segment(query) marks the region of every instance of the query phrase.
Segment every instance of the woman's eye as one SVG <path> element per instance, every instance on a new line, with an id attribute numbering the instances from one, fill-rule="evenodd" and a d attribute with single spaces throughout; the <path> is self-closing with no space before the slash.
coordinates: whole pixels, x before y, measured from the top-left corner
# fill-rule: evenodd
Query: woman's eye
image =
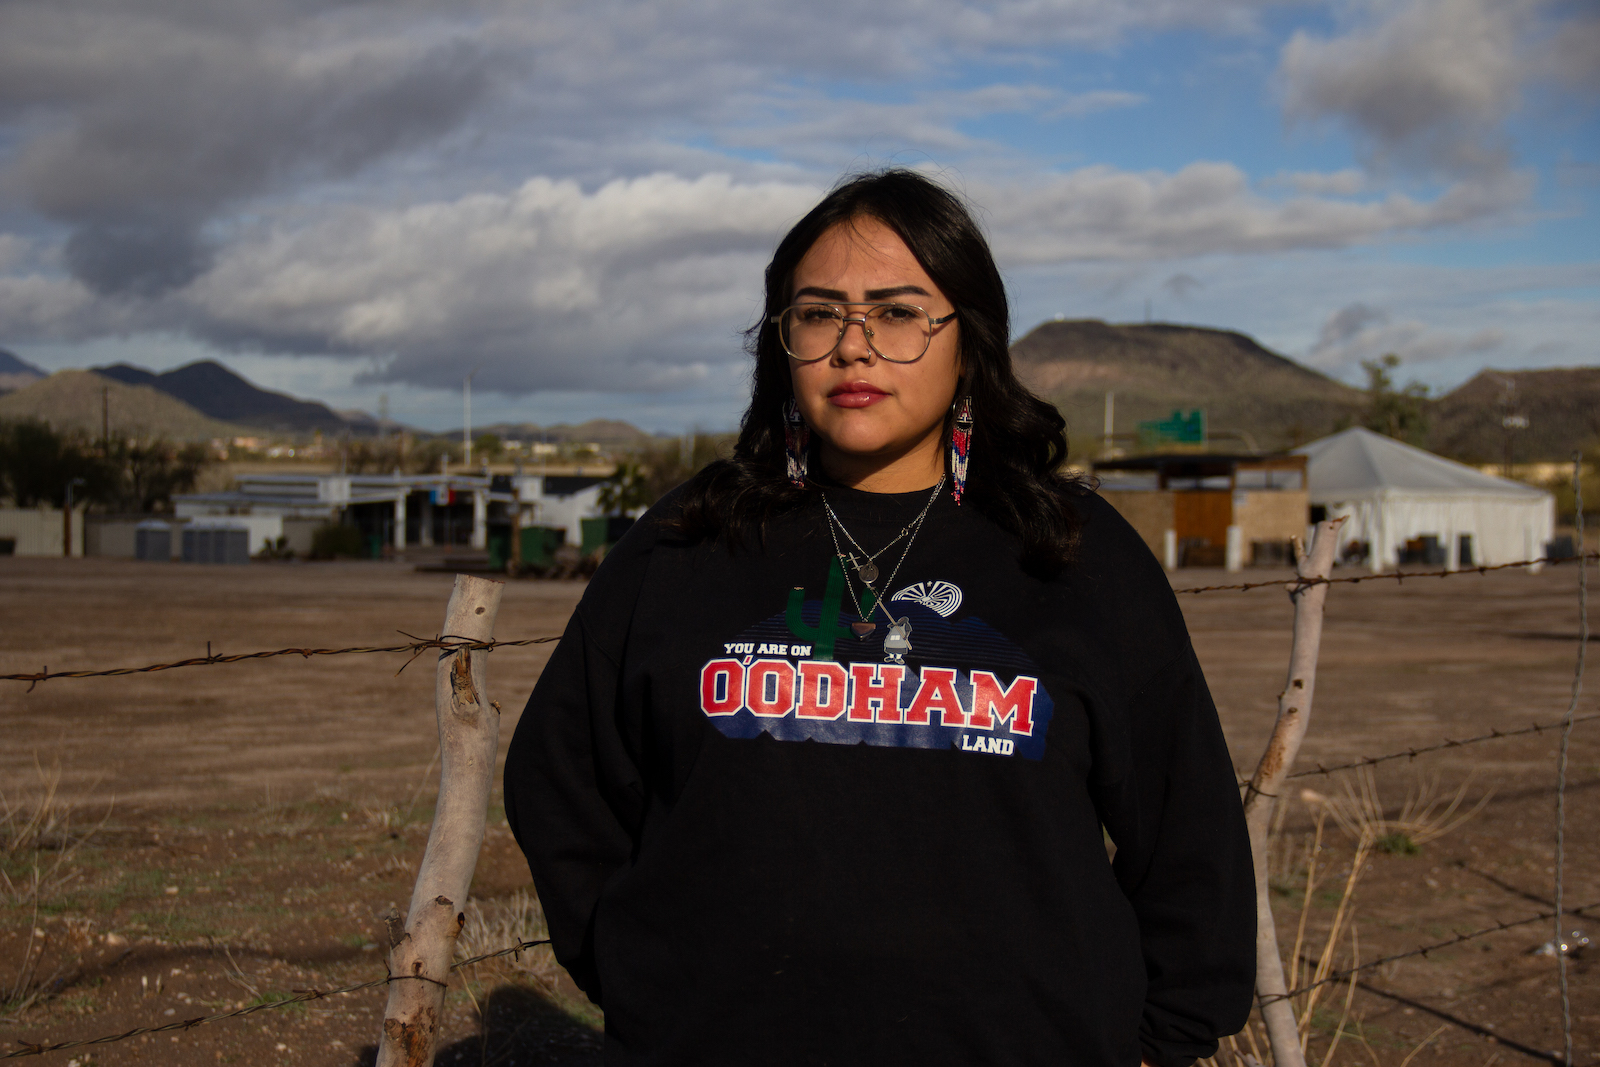
<path id="1" fill-rule="evenodd" d="M 892 305 L 882 309 L 881 317 L 885 320 L 896 324 L 913 322 L 923 317 L 922 313 L 916 308 L 906 305 Z"/>
<path id="2" fill-rule="evenodd" d="M 820 325 L 836 323 L 841 316 L 835 309 L 827 307 L 802 308 L 799 314 L 799 320 L 803 323 L 809 325 Z"/>

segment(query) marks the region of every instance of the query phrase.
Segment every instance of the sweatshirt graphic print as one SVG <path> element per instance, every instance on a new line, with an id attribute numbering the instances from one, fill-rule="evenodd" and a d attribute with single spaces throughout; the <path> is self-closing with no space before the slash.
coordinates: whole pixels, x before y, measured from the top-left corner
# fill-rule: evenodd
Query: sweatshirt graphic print
<path id="1" fill-rule="evenodd" d="M 809 599 L 803 586 L 790 591 L 786 609 L 722 642 L 723 655 L 706 661 L 699 674 L 699 708 L 724 737 L 747 740 L 765 733 L 777 740 L 886 747 L 939 748 L 1037 761 L 1043 757 L 1054 704 L 1033 661 L 1009 639 L 978 617 L 953 618 L 962 603 L 961 588 L 948 581 L 921 581 L 892 593 L 884 606 L 909 629 L 910 654 L 896 652 L 886 643 L 887 617 L 866 591 L 860 605 L 876 623 L 866 634 L 852 630 L 853 615 L 840 604 L 847 579 L 837 557 L 833 558 L 821 599 Z"/>

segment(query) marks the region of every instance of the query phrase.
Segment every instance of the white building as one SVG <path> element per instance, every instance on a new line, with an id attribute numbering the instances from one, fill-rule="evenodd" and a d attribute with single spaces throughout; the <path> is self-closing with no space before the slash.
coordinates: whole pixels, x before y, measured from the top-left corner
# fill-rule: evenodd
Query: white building
<path id="1" fill-rule="evenodd" d="M 309 549 L 310 531 L 323 523 L 349 520 L 396 548 L 463 542 L 477 550 L 487 549 L 490 525 L 499 522 L 514 527 L 536 525 L 563 529 L 567 543 L 581 543 L 581 520 L 599 515 L 600 478 L 591 476 L 431 474 L 362 474 L 270 473 L 239 475 L 235 490 L 174 496 L 175 516 L 198 523 L 243 525 L 250 529 L 252 552 L 260 551 L 263 541 L 286 537 L 288 546 L 303 554 Z"/>
<path id="2" fill-rule="evenodd" d="M 1359 542 L 1369 546 L 1365 559 L 1375 572 L 1396 566 L 1407 543 L 1431 538 L 1441 552 L 1444 568 L 1500 564 L 1541 557 L 1554 531 L 1555 505 L 1550 492 L 1487 474 L 1363 428 L 1353 428 L 1293 450 L 1307 457 L 1307 480 L 1312 507 L 1325 509 L 1327 518 L 1346 517 L 1339 534 L 1342 558 Z"/>

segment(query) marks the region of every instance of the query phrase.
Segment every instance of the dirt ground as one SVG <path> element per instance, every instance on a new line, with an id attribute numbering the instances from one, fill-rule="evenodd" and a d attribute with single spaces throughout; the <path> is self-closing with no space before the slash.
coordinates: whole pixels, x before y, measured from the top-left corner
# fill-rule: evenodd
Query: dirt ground
<path id="1" fill-rule="evenodd" d="M 0 1052 L 163 1024 L 382 977 L 383 915 L 405 904 L 426 836 L 436 773 L 432 662 L 391 655 L 276 659 L 117 678 L 0 684 L 0 838 L 0 1022 Z M 1570 696 L 1576 643 L 1575 568 L 1342 585 L 1331 589 L 1313 719 L 1299 769 L 1561 718 Z M 169 567 L 120 561 L 0 559 L 0 672 L 139 664 L 273 647 L 379 645 L 438 630 L 452 577 L 385 563 L 258 564 L 247 567 Z M 1553 894 L 1556 731 L 1385 763 L 1372 782 L 1390 818 L 1417 792 L 1483 807 L 1471 820 L 1420 846 L 1398 836 L 1370 856 L 1348 904 L 1358 944 L 1344 930 L 1336 964 L 1372 959 L 1548 910 Z M 1340 1036 L 1331 1062 L 1387 1067 L 1561 1061 L 1557 960 L 1533 952 L 1552 935 L 1542 920 L 1365 972 L 1358 986 L 1328 985 L 1313 1012 L 1312 1063 Z M 479 966 L 448 994 L 444 1064 L 598 1064 L 598 1016 L 540 948 L 517 960 Z M 352 1066 L 370 1062 L 383 1008 L 382 988 L 258 1012 L 212 1025 L 46 1054 L 41 1061 L 60 1065 L 270 1063 Z M 1272 725 L 1289 647 L 1290 602 L 1280 589 L 1182 597 L 1240 772 L 1248 775 Z M 1350 837 L 1328 820 L 1308 902 L 1304 882 L 1317 805 L 1298 793 L 1307 787 L 1337 802 L 1356 779 L 1344 774 L 1296 779 L 1273 860 L 1280 936 L 1287 951 L 1305 914 L 1304 956 L 1316 956 L 1339 909 L 1354 852 Z M 486 950 L 541 930 L 525 868 L 496 806 L 472 893 L 479 903 L 468 930 Z M 1567 798 L 1568 906 L 1600 902 L 1600 721 L 1578 726 L 1573 739 Z M 508 585 L 495 634 L 505 639 L 559 634 L 582 585 L 527 581 Z M 1576 1064 L 1600 1063 L 1600 936 L 1595 947 L 1568 960 Z M 495 651 L 489 667 L 490 696 L 504 704 L 503 747 L 550 646 Z M 29 847 L 10 847 L 57 774 L 55 799 Z M 1600 710 L 1600 660 L 1578 710 Z M 1177 587 L 1227 580 L 1215 571 L 1176 574 Z M 1600 909 L 1567 924 L 1600 934 Z"/>

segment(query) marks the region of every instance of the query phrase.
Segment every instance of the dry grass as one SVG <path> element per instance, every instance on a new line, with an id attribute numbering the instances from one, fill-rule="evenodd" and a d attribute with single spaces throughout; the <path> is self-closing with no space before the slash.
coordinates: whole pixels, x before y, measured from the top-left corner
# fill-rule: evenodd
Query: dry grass
<path id="1" fill-rule="evenodd" d="M 1370 837 L 1371 847 L 1385 852 L 1411 854 L 1427 844 L 1455 830 L 1478 814 L 1493 797 L 1492 791 L 1484 794 L 1473 806 L 1462 810 L 1471 783 L 1470 779 L 1449 796 L 1440 795 L 1437 776 L 1413 779 L 1398 815 L 1387 817 L 1371 767 L 1363 767 L 1341 781 L 1342 797 L 1327 797 L 1310 790 L 1302 790 L 1302 800 L 1316 808 L 1326 811 L 1346 833 L 1359 841 Z"/>
<path id="2" fill-rule="evenodd" d="M 1300 848 L 1288 847 L 1284 827 L 1288 803 L 1279 804 L 1270 836 L 1270 871 L 1275 885 L 1286 890 L 1294 880 L 1302 896 L 1293 944 L 1285 974 L 1290 989 L 1313 987 L 1293 999 L 1302 1052 L 1308 1052 L 1314 1032 L 1326 1027 L 1313 1025 L 1319 1008 L 1338 993 L 1341 982 L 1323 982 L 1338 970 L 1359 966 L 1359 932 L 1354 921 L 1356 892 L 1363 873 L 1369 869 L 1374 852 L 1410 854 L 1458 828 L 1479 813 L 1493 796 L 1487 793 L 1468 808 L 1465 803 L 1470 781 L 1448 796 L 1440 793 L 1436 777 L 1413 780 L 1396 815 L 1388 815 L 1370 768 L 1362 768 L 1342 780 L 1340 796 L 1328 796 L 1306 788 L 1299 797 L 1313 812 L 1314 827 Z M 1337 1021 L 1317 1067 L 1331 1067 L 1346 1036 L 1358 1041 L 1367 1060 L 1380 1062 L 1363 1034 L 1358 1016 L 1352 1023 L 1355 979 L 1346 978 Z M 1341 855 L 1331 855 L 1326 832 L 1329 818 L 1350 838 L 1349 863 L 1330 920 L 1312 923 L 1313 903 L 1327 898 L 1326 883 L 1342 863 Z M 1265 1026 L 1254 1015 L 1239 1038 L 1230 1037 L 1224 1044 L 1234 1063 L 1246 1066 L 1271 1063 Z M 1436 1031 L 1404 1057 L 1404 1067 L 1437 1035 Z"/>
<path id="3" fill-rule="evenodd" d="M 34 764 L 40 786 L 30 798 L 14 800 L 0 792 L 0 903 L 25 906 L 56 895 L 81 874 L 71 863 L 77 852 L 111 817 L 111 805 L 97 825 L 77 835 L 70 829 L 75 807 L 58 799 L 62 771 L 58 761 L 46 770 L 35 756 Z"/>
<path id="4" fill-rule="evenodd" d="M 548 930 L 539 901 L 526 891 L 519 888 L 507 897 L 488 901 L 469 900 L 465 909 L 466 921 L 457 942 L 457 957 L 466 958 L 501 950 L 515 943 L 543 940 L 548 937 Z M 558 970 L 549 945 L 541 945 L 514 955 L 504 956 L 472 966 L 473 975 L 491 979 L 532 979 L 548 992 L 555 993 Z"/>

